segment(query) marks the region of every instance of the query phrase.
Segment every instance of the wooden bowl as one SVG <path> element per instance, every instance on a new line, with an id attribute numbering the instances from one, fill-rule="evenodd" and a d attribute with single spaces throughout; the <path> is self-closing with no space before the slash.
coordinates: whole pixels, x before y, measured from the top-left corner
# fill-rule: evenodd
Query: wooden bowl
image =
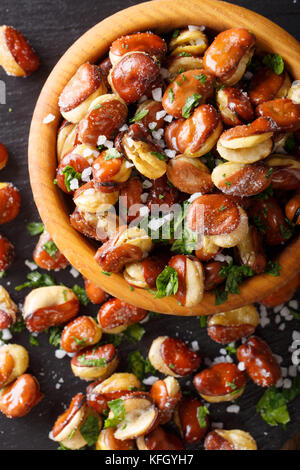
<path id="1" fill-rule="evenodd" d="M 206 293 L 200 305 L 190 308 L 180 307 L 175 298 L 154 299 L 152 294 L 145 289 L 136 288 L 132 292 L 122 275 L 113 274 L 109 277 L 103 274 L 94 259 L 95 249 L 90 242 L 71 227 L 66 204 L 62 193 L 53 183 L 57 161 L 56 156 L 56 132 L 60 122 L 60 114 L 58 106 L 58 98 L 63 88 L 81 64 L 88 61 L 95 62 L 105 55 L 112 41 L 124 34 L 146 30 L 161 32 L 192 24 L 205 25 L 210 28 L 221 31 L 233 27 L 246 27 L 256 35 L 258 46 L 269 52 L 278 53 L 285 59 L 288 69 L 294 78 L 300 79 L 300 44 L 284 30 L 265 18 L 253 12 L 235 5 L 215 0 L 155 0 L 134 6 L 119 12 L 101 22 L 88 31 L 71 46 L 52 71 L 42 90 L 35 109 L 31 125 L 29 140 L 29 170 L 32 189 L 35 201 L 43 221 L 58 247 L 77 270 L 112 295 L 120 298 L 127 302 L 152 311 L 177 315 L 204 315 L 232 309 L 258 301 L 289 281 L 299 269 L 300 261 L 300 239 L 292 241 L 279 256 L 279 262 L 282 267 L 281 274 L 278 278 L 264 274 L 253 277 L 243 283 L 240 295 L 229 295 L 226 303 L 216 306 L 214 293 Z M 43 124 L 43 120 L 50 112 L 55 116 L 55 120 L 48 124 Z"/>

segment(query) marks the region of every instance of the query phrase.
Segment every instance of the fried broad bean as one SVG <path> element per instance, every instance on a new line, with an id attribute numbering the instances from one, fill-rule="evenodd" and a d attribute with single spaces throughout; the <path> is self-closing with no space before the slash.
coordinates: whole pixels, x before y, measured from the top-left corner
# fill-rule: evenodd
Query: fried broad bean
<path id="1" fill-rule="evenodd" d="M 178 155 L 178 156 L 170 160 L 167 167 L 167 177 L 172 184 L 181 191 L 189 194 L 193 194 L 199 192 L 204 194 L 212 191 L 214 186 L 209 169 L 205 164 L 200 161 L 200 159 L 188 157 L 184 155 Z"/>
<path id="2" fill-rule="evenodd" d="M 285 212 L 286 216 L 290 221 L 296 225 L 300 225 L 300 191 L 298 191 L 287 203 L 285 207 Z"/>
<path id="3" fill-rule="evenodd" d="M 9 266 L 13 263 L 15 254 L 14 250 L 14 246 L 12 244 L 7 238 L 0 235 L 0 273 L 4 273 Z"/>
<path id="4" fill-rule="evenodd" d="M 106 183 L 122 183 L 126 182 L 129 178 L 132 170 L 133 165 L 126 160 L 116 149 L 109 149 L 111 150 L 106 150 L 99 155 L 93 163 L 92 167 L 93 169 L 93 178 L 94 182 L 101 187 L 105 187 Z"/>
<path id="5" fill-rule="evenodd" d="M 169 73 L 168 79 L 172 82 L 179 74 L 190 70 L 203 69 L 203 59 L 197 56 L 193 55 L 186 56 L 171 56 L 167 58 L 166 63 L 167 69 Z"/>
<path id="6" fill-rule="evenodd" d="M 238 347 L 237 352 L 237 356 L 239 361 L 244 363 L 248 375 L 258 386 L 265 387 L 269 387 L 276 384 L 276 383 L 281 377 L 281 369 L 274 355 L 266 342 L 259 338 L 254 336 L 251 336 L 246 343 Z"/>
<path id="7" fill-rule="evenodd" d="M 124 418 L 115 428 L 114 437 L 122 441 L 130 439 L 135 439 L 149 433 L 158 425 L 159 419 L 159 415 L 158 410 L 155 406 L 149 393 L 145 392 L 129 392 L 129 394 L 121 398 L 125 411 Z M 113 418 L 114 414 L 111 410 L 107 419 Z"/>
<path id="8" fill-rule="evenodd" d="M 142 181 L 137 177 L 131 177 L 121 189 L 120 194 L 119 202 L 120 208 L 120 215 L 122 219 L 125 223 L 129 223 L 138 218 L 140 214 L 140 208 L 144 205 L 141 197 L 144 191 Z"/>
<path id="9" fill-rule="evenodd" d="M 216 343 L 227 344 L 236 341 L 246 336 L 253 334 L 259 323 L 259 316 L 256 309 L 252 304 L 247 306 L 225 312 L 215 314 L 209 317 L 207 324 L 207 333 Z"/>
<path id="10" fill-rule="evenodd" d="M 65 326 L 61 336 L 61 346 L 66 352 L 71 353 L 77 352 L 87 347 L 95 344 L 99 342 L 102 336 L 102 332 L 100 327 L 92 317 L 88 316 L 80 316 L 77 317 Z"/>
<path id="11" fill-rule="evenodd" d="M 80 210 L 76 208 L 70 217 L 70 222 L 73 227 L 78 231 L 84 235 L 88 237 L 93 238 L 102 242 L 106 242 L 115 232 L 119 226 L 119 217 L 112 211 L 105 211 L 102 213 L 93 213 L 85 211 Z"/>
<path id="12" fill-rule="evenodd" d="M 116 334 L 121 332 L 125 330 L 128 326 L 139 322 L 145 318 L 149 314 L 146 310 L 134 306 L 127 303 L 116 298 L 112 298 L 103 304 L 100 309 L 98 313 L 98 320 L 99 324 L 105 333 L 109 333 Z"/>
<path id="13" fill-rule="evenodd" d="M 132 119 L 142 124 L 147 128 L 151 130 L 157 130 L 163 128 L 166 123 L 164 117 L 166 113 L 163 109 L 161 102 L 155 101 L 151 99 L 145 101 L 139 105 L 136 111 L 135 115 Z M 144 116 L 140 118 L 139 116 Z"/>
<path id="14" fill-rule="evenodd" d="M 89 181 L 91 182 L 86 183 L 79 188 L 75 191 L 73 200 L 75 204 L 80 211 L 92 213 L 103 213 L 107 211 L 116 204 L 119 194 L 117 183 L 112 182 L 111 187 L 109 187 L 109 191 L 105 188 L 103 186 L 99 187 L 94 181 Z"/>
<path id="15" fill-rule="evenodd" d="M 182 395 L 178 381 L 173 377 L 169 376 L 162 380 L 157 380 L 152 386 L 150 392 L 152 398 L 159 411 L 159 420 L 160 424 L 164 424 L 170 421 L 172 417 L 175 408 L 177 404 L 180 400 Z"/>
<path id="16" fill-rule="evenodd" d="M 222 82 L 228 85 L 234 85 L 241 79 L 254 52 L 254 48 L 256 39 L 254 35 L 247 30 L 242 28 L 233 28 L 222 32 L 217 35 L 213 42 L 208 48 L 205 53 L 203 63 L 204 67 Z"/>
<path id="17" fill-rule="evenodd" d="M 4 25 L 0 27 L 0 64 L 8 75 L 25 77 L 30 75 L 39 68 L 40 62 L 38 57 L 21 32 L 11 26 Z"/>
<path id="18" fill-rule="evenodd" d="M 21 201 L 20 195 L 18 189 L 11 183 L 0 183 L 0 225 L 5 223 L 10 222 L 15 219 L 18 214 L 20 209 Z"/>
<path id="19" fill-rule="evenodd" d="M 208 434 L 205 440 L 205 450 L 257 450 L 257 446 L 255 441 L 252 436 L 248 433 L 244 431 L 240 430 L 230 430 L 216 429 Z"/>
<path id="20" fill-rule="evenodd" d="M 121 98 L 113 94 L 105 94 L 97 97 L 90 105 L 87 113 L 80 121 L 78 127 L 78 137 L 83 144 L 96 146 L 98 141 L 99 136 L 104 136 L 108 139 L 113 138 L 116 134 L 121 126 L 126 122 L 128 112 L 126 104 Z"/>
<path id="21" fill-rule="evenodd" d="M 198 353 L 189 349 L 187 345 L 181 340 L 165 336 L 160 336 L 154 340 L 149 350 L 148 357 L 153 367 L 163 374 L 174 377 L 181 377 L 189 375 L 199 368 L 201 360 Z"/>
<path id="22" fill-rule="evenodd" d="M 213 184 L 224 193 L 226 194 L 243 197 L 249 197 L 257 194 L 269 187 L 272 181 L 272 177 L 269 166 L 260 163 L 254 164 L 247 164 L 231 162 L 230 161 L 216 166 L 212 172 L 211 176 Z"/>
<path id="23" fill-rule="evenodd" d="M 257 274 L 263 273 L 265 270 L 267 262 L 265 253 L 263 248 L 262 241 L 260 234 L 257 228 L 253 226 L 249 226 L 248 232 L 244 238 L 239 242 L 235 248 L 235 253 L 239 259 L 242 265 L 243 264 L 251 267 L 253 271 Z"/>
<path id="24" fill-rule="evenodd" d="M 150 237 L 146 234 L 145 230 L 134 227 L 128 228 L 125 226 L 121 226 L 112 237 L 97 250 L 95 257 L 96 261 L 105 272 L 119 272 L 128 263 L 142 260 L 143 258 L 147 257 L 148 253 L 152 247 L 152 242 Z"/>
<path id="25" fill-rule="evenodd" d="M 41 332 L 50 327 L 60 325 L 66 323 L 74 317 L 76 316 L 79 310 L 79 302 L 77 297 L 72 290 L 64 286 L 49 286 L 34 289 L 26 296 L 23 311 L 23 315 L 26 326 L 31 332 Z"/>
<path id="26" fill-rule="evenodd" d="M 75 356 L 71 360 L 71 368 L 75 376 L 76 376 L 84 380 L 90 381 L 98 379 L 105 379 L 113 373 L 118 364 L 118 356 L 115 347 L 111 344 L 106 344 L 98 347 L 92 346 L 77 352 Z"/>
<path id="27" fill-rule="evenodd" d="M 300 189 L 300 162 L 297 158 L 287 155 L 273 154 L 265 160 L 265 164 L 269 167 L 271 174 L 271 178 L 272 185 L 274 189 L 291 190 Z"/>
<path id="28" fill-rule="evenodd" d="M 254 117 L 254 111 L 251 104 L 249 97 L 247 93 L 237 88 L 229 87 L 225 87 L 224 89 L 220 89 L 217 93 L 217 102 L 222 119 L 225 124 L 231 127 L 244 124 L 252 121 Z"/>
<path id="29" fill-rule="evenodd" d="M 56 148 L 58 163 L 62 158 L 62 157 L 68 153 L 74 148 L 77 131 L 76 125 L 68 121 L 64 120 L 59 128 L 57 132 L 57 141 Z"/>
<path id="30" fill-rule="evenodd" d="M 96 450 L 121 450 L 119 451 L 134 450 L 135 448 L 135 443 L 134 439 L 122 440 L 116 439 L 114 435 L 115 430 L 112 428 L 102 429 L 99 435 L 98 439 L 96 443 Z"/>
<path id="31" fill-rule="evenodd" d="M 152 431 L 146 435 L 138 437 L 136 442 L 139 450 L 184 450 L 184 446 L 181 440 L 174 434 L 164 429 L 160 426 L 158 426 Z"/>
<path id="32" fill-rule="evenodd" d="M 177 143 L 177 137 L 178 131 L 181 126 L 185 121 L 183 118 L 179 118 L 170 123 L 165 129 L 164 136 L 164 138 L 168 148 L 177 152 L 175 153 L 179 153 L 179 151 Z"/>
<path id="33" fill-rule="evenodd" d="M 282 98 L 287 96 L 291 84 L 287 73 L 285 72 L 278 75 L 274 72 L 268 67 L 264 67 L 256 72 L 250 81 L 249 88 L 249 92 L 248 92 L 250 99 L 254 106 L 257 106 L 265 102 L 272 100 L 276 98 Z"/>
<path id="34" fill-rule="evenodd" d="M 49 233 L 45 229 L 40 237 L 38 242 L 34 250 L 33 255 L 33 259 L 36 264 L 41 268 L 47 270 L 58 270 L 66 268 L 69 264 L 68 260 L 65 257 L 59 250 L 53 241 Z"/>
<path id="35" fill-rule="evenodd" d="M 192 397 L 184 397 L 179 403 L 176 408 L 174 416 L 174 420 L 180 431 L 180 433 L 184 441 L 190 444 L 195 443 L 201 442 L 208 430 L 209 424 L 209 419 L 205 412 L 206 409 L 202 401 L 196 398 Z M 200 413 L 204 409 L 204 414 Z"/>
<path id="36" fill-rule="evenodd" d="M 4 168 L 5 167 L 8 160 L 8 153 L 6 147 L 0 141 L 0 170 Z"/>
<path id="37" fill-rule="evenodd" d="M 7 290 L 2 286 L 0 286 L 0 330 L 9 328 L 10 327 L 15 323 L 16 319 L 16 315 L 18 310 L 17 306 L 12 300 Z"/>
<path id="38" fill-rule="evenodd" d="M 275 307 L 287 302 L 293 297 L 297 289 L 300 285 L 300 277 L 298 273 L 296 276 L 291 279 L 288 283 L 284 284 L 284 286 L 278 289 L 274 292 L 260 301 L 262 304 L 268 307 Z"/>
<path id="39" fill-rule="evenodd" d="M 88 111 L 90 105 L 95 98 L 106 93 L 107 89 L 101 72 L 98 66 L 87 63 L 80 65 L 77 71 L 65 87 L 60 95 L 58 104 L 60 108 L 61 113 L 66 120 L 72 123 L 78 123 L 85 115 Z"/>
<path id="40" fill-rule="evenodd" d="M 198 245 L 196 251 L 195 249 L 195 254 L 197 258 L 198 258 L 202 261 L 208 261 L 215 257 L 221 250 L 221 247 L 217 246 L 212 240 L 210 236 L 208 236 L 202 235 L 204 236 L 200 237 Z M 204 269 L 205 271 L 205 267 L 204 265 Z"/>
<path id="41" fill-rule="evenodd" d="M 82 172 L 91 166 L 87 159 L 81 155 L 76 153 L 77 147 L 70 152 L 70 153 L 65 155 L 60 161 L 56 171 L 56 180 L 57 184 L 62 191 L 68 194 L 73 194 L 75 190 L 79 188 L 83 184 L 82 177 Z"/>
<path id="42" fill-rule="evenodd" d="M 217 261 L 211 261 L 209 262 L 208 262 L 203 265 L 204 271 L 204 290 L 207 291 L 215 289 L 218 285 L 223 283 L 225 280 L 225 278 L 221 276 L 222 267 L 226 265 L 226 263 L 225 262 Z"/>
<path id="43" fill-rule="evenodd" d="M 291 100 L 287 98 L 281 98 L 274 100 L 265 102 L 256 108 L 256 112 L 258 116 L 266 117 L 270 119 L 275 123 L 276 127 L 276 131 L 285 132 L 285 131 L 290 132 L 297 131 L 300 127 L 300 104 L 295 103 Z"/>
<path id="44" fill-rule="evenodd" d="M 174 255 L 169 262 L 169 266 L 176 271 L 178 279 L 178 289 L 175 295 L 176 299 L 180 304 L 188 307 L 192 307 L 200 303 L 204 294 L 204 275 L 202 263 L 197 258 L 184 255 Z"/>
<path id="45" fill-rule="evenodd" d="M 221 120 L 217 112 L 213 106 L 209 104 L 204 104 L 197 107 L 191 116 L 181 124 L 178 130 L 176 138 L 179 151 L 189 157 L 199 157 L 208 153 L 216 144 L 223 129 Z"/>
<path id="46" fill-rule="evenodd" d="M 143 288 L 156 288 L 156 280 L 159 275 L 164 269 L 168 261 L 167 257 L 162 255 L 152 256 L 147 258 L 142 261 L 127 264 L 123 274 L 126 281 L 131 285 Z"/>
<path id="47" fill-rule="evenodd" d="M 147 205 L 152 214 L 157 213 L 155 212 L 169 213 L 173 205 L 177 202 L 179 197 L 178 190 L 170 185 L 168 179 L 166 175 L 161 177 L 154 180 L 152 185 L 149 190 L 147 201 Z"/>
<path id="48" fill-rule="evenodd" d="M 295 80 L 291 85 L 291 86 L 288 92 L 287 98 L 291 100 L 295 103 L 300 104 L 300 82 L 299 80 Z"/>
<path id="49" fill-rule="evenodd" d="M 85 289 L 88 297 L 90 301 L 94 304 L 101 304 L 106 300 L 107 294 L 104 290 L 90 280 L 86 278 L 84 278 Z"/>
<path id="50" fill-rule="evenodd" d="M 262 234 L 267 245 L 277 245 L 285 243 L 290 238 L 292 234 L 290 227 L 286 221 L 282 210 L 274 197 L 269 197 L 266 199 L 258 199 L 253 201 L 248 211 L 249 218 L 252 218 L 254 223 Z"/>
<path id="51" fill-rule="evenodd" d="M 143 52 L 128 52 L 113 66 L 108 78 L 110 84 L 113 91 L 123 99 L 127 104 L 136 102 L 142 97 L 151 85 L 157 78 L 159 74 L 159 67 L 155 60 L 149 55 Z"/>
<path id="52" fill-rule="evenodd" d="M 12 383 L 1 389 L 0 390 L 0 411 L 9 418 L 19 418 L 28 414 L 31 410 L 44 396 L 40 391 L 39 384 L 36 378 L 29 374 L 22 374 Z"/>
<path id="53" fill-rule="evenodd" d="M 0 346 L 0 386 L 1 388 L 8 385 L 20 376 L 25 373 L 28 367 L 29 363 L 29 357 L 28 353 L 24 347 L 20 345 L 16 344 L 9 344 Z"/>
<path id="54" fill-rule="evenodd" d="M 272 153 L 273 145 L 272 137 L 276 127 L 275 123 L 267 117 L 260 117 L 248 125 L 237 126 L 229 129 L 222 133 L 217 144 L 217 150 L 223 159 L 228 160 L 228 161 L 247 164 L 255 162 L 265 158 Z"/>
<path id="55" fill-rule="evenodd" d="M 147 178 L 154 179 L 160 178 L 162 176 L 166 173 L 167 166 L 166 161 L 166 156 L 162 153 L 162 149 L 158 146 L 155 143 L 148 131 L 143 127 L 138 124 L 134 124 L 129 127 L 128 132 L 125 132 L 122 138 L 122 144 L 126 157 L 131 160 L 138 171 Z"/>
<path id="56" fill-rule="evenodd" d="M 223 362 L 223 363 L 216 364 L 207 369 L 206 369 L 195 375 L 193 382 L 195 387 L 202 398 L 209 402 L 214 403 L 230 401 L 234 400 L 240 396 L 241 396 L 245 389 L 246 379 L 242 371 L 240 371 L 236 365 L 232 363 L 227 363 Z"/>
<path id="57" fill-rule="evenodd" d="M 208 46 L 208 41 L 206 36 L 203 32 L 198 29 L 190 30 L 188 27 L 179 31 L 179 34 L 172 38 L 169 44 L 169 48 L 171 52 L 171 56 L 183 55 L 188 54 L 196 56 L 201 56 Z"/>
<path id="58" fill-rule="evenodd" d="M 193 70 L 189 70 L 179 74 L 176 78 L 167 88 L 163 96 L 162 105 L 165 110 L 168 114 L 178 118 L 187 117 L 191 110 L 195 104 L 200 105 L 205 103 L 208 98 L 212 97 L 214 91 L 213 80 L 214 80 L 212 75 L 203 69 L 195 69 Z M 194 99 L 197 103 L 189 105 L 189 102 Z"/>
<path id="59" fill-rule="evenodd" d="M 114 65 L 121 60 L 122 56 L 128 53 L 135 52 L 142 52 L 146 53 L 160 61 L 162 60 L 165 55 L 167 51 L 167 46 L 164 40 L 157 35 L 151 32 L 146 32 L 140 33 L 141 32 L 124 36 L 123 36 L 114 41 L 111 45 L 109 53 L 109 57 L 112 64 Z"/>

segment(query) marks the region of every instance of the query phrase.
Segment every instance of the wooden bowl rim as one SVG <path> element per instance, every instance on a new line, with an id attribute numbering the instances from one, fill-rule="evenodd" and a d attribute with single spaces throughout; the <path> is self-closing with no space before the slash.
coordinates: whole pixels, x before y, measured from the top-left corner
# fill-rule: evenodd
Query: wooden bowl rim
<path id="1" fill-rule="evenodd" d="M 191 308 L 181 307 L 175 298 L 154 299 L 153 294 L 144 289 L 134 287 L 133 292 L 121 274 L 104 275 L 94 259 L 95 250 L 91 243 L 70 226 L 65 202 L 60 191 L 53 183 L 56 165 L 56 134 L 60 119 L 60 114 L 57 102 L 60 92 L 81 64 L 88 61 L 94 62 L 104 55 L 112 41 L 121 35 L 144 30 L 166 31 L 190 24 L 203 24 L 212 29 L 221 30 L 232 27 L 247 27 L 256 34 L 258 46 L 269 52 L 276 52 L 283 56 L 294 79 L 300 79 L 300 44 L 288 33 L 265 17 L 239 6 L 216 0 L 158 0 L 154 0 L 127 8 L 101 21 L 79 38 L 65 53 L 51 72 L 42 90 L 36 105 L 30 129 L 28 154 L 30 181 L 35 202 L 46 228 L 59 248 L 73 266 L 83 275 L 112 295 L 118 297 L 127 302 L 152 311 L 169 314 L 188 316 L 205 315 L 237 308 L 260 300 L 284 285 L 299 271 L 300 257 L 300 238 L 293 240 L 279 256 L 278 260 L 282 267 L 280 277 L 275 277 L 265 274 L 258 275 L 244 282 L 238 295 L 229 294 L 227 302 L 220 305 L 215 305 L 215 295 L 209 292 L 205 293 L 203 300 L 198 306 Z M 43 120 L 50 113 L 56 117 L 51 123 L 44 125 Z"/>

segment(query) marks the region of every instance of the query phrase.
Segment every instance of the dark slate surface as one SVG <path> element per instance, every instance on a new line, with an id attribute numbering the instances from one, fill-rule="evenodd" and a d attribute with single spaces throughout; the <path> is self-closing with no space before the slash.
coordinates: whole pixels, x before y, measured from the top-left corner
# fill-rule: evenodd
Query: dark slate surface
<path id="1" fill-rule="evenodd" d="M 0 69 L 0 79 L 5 82 L 7 91 L 6 105 L 0 105 L 0 140 L 7 146 L 10 156 L 8 166 L 1 172 L 1 181 L 13 181 L 20 190 L 22 198 L 22 211 L 15 221 L 1 227 L 1 233 L 9 238 L 16 246 L 16 260 L 6 279 L 0 281 L 9 290 L 16 302 L 21 303 L 26 292 L 15 293 L 14 286 L 23 282 L 28 269 L 24 264 L 24 259 L 30 259 L 36 239 L 31 238 L 26 232 L 25 223 L 39 219 L 32 197 L 27 173 L 27 140 L 31 117 L 37 97 L 47 76 L 60 57 L 78 37 L 97 22 L 125 7 L 142 2 L 123 0 L 62 0 L 55 2 L 36 0 L 1 0 L 0 11 L 1 24 L 11 25 L 21 30 L 37 50 L 42 62 L 41 69 L 31 77 L 25 79 L 8 77 Z M 27 416 L 18 420 L 10 420 L 0 415 L 0 449 L 39 449 L 43 450 L 56 449 L 58 444 L 48 439 L 48 434 L 57 416 L 76 393 L 85 390 L 86 384 L 73 376 L 70 369 L 69 358 L 59 360 L 55 358 L 55 349 L 48 344 L 48 338 L 46 334 L 39 335 L 40 347 L 30 346 L 29 335 L 24 332 L 14 336 L 13 341 L 22 344 L 29 349 L 30 357 L 30 372 L 36 375 L 46 398 Z M 296 434 L 300 429 L 299 397 L 290 408 L 292 421 L 284 431 L 281 427 L 271 428 L 255 413 L 255 406 L 263 390 L 249 383 L 244 394 L 237 402 L 241 408 L 241 412 L 237 415 L 225 412 L 228 404 L 210 406 L 212 421 L 223 422 L 226 428 L 239 428 L 249 430 L 257 441 L 260 449 L 278 449 L 290 437 Z M 200 328 L 198 319 L 177 318 L 163 316 L 153 319 L 145 325 L 147 330 L 140 348 L 145 355 L 155 337 L 161 334 L 176 335 L 187 341 L 198 340 L 200 347 L 200 351 L 204 356 L 212 358 L 219 356 L 219 347 L 208 338 L 204 330 Z M 279 24 L 299 39 L 300 2 L 296 0 L 265 0 L 261 3 L 254 0 L 241 0 L 233 2 L 259 12 Z M 278 331 L 273 318 L 269 326 L 258 330 L 258 334 L 267 340 L 276 354 L 284 356 L 283 365 L 290 365 L 290 353 L 288 352 L 292 331 L 300 327 L 295 321 L 289 322 L 285 331 Z M 127 353 L 137 347 L 124 341 L 121 348 L 122 359 L 119 370 L 125 370 Z M 68 271 L 55 275 L 56 280 L 70 286 L 77 282 Z M 97 309 L 88 307 L 81 310 L 85 313 L 96 313 Z M 63 381 L 59 390 L 56 385 L 61 377 Z"/>

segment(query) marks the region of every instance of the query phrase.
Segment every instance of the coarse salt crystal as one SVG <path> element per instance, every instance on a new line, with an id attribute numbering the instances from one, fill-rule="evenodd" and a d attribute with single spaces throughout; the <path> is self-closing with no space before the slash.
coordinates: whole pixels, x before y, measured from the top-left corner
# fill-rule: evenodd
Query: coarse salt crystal
<path id="1" fill-rule="evenodd" d="M 227 353 L 226 349 L 222 348 L 222 350 L 221 348 L 219 352 L 221 355 L 225 355 L 223 356 L 227 355 Z"/>
<path id="2" fill-rule="evenodd" d="M 164 129 L 160 129 L 156 131 L 154 131 L 153 130 L 152 135 L 154 139 L 159 140 L 160 140 L 162 136 L 164 131 L 162 130 Z"/>
<path id="3" fill-rule="evenodd" d="M 82 172 L 81 177 L 82 181 L 87 182 L 89 182 L 91 174 L 92 174 L 92 167 L 89 167 L 85 169 Z"/>
<path id="4" fill-rule="evenodd" d="M 290 307 L 297 310 L 299 306 L 299 304 L 297 300 L 291 300 L 288 304 Z"/>
<path id="5" fill-rule="evenodd" d="M 148 226 L 150 229 L 151 230 L 158 230 L 165 222 L 165 220 L 161 218 L 162 219 L 152 219 L 148 225 Z"/>
<path id="6" fill-rule="evenodd" d="M 212 428 L 215 429 L 223 429 L 224 425 L 222 422 L 212 422 L 211 425 Z"/>
<path id="7" fill-rule="evenodd" d="M 214 257 L 215 261 L 226 262 L 229 264 L 232 260 L 233 259 L 232 257 L 228 255 L 224 255 L 221 253 L 218 254 Z"/>
<path id="8" fill-rule="evenodd" d="M 282 308 L 280 312 L 280 315 L 284 317 L 290 314 L 289 308 L 285 306 L 285 307 Z"/>
<path id="9" fill-rule="evenodd" d="M 260 326 L 263 328 L 270 323 L 270 320 L 269 319 L 264 317 L 265 318 L 261 318 L 260 321 Z"/>
<path id="10" fill-rule="evenodd" d="M 165 153 L 169 158 L 174 158 L 176 155 L 176 151 L 174 150 L 167 149 L 166 148 Z"/>
<path id="11" fill-rule="evenodd" d="M 294 351 L 291 358 L 292 362 L 293 365 L 298 366 L 300 363 L 300 349 L 296 349 L 298 350 Z"/>
<path id="12" fill-rule="evenodd" d="M 205 30 L 205 26 L 203 25 L 197 26 L 199 25 L 188 25 L 189 32 L 190 31 L 203 31 Z"/>
<path id="13" fill-rule="evenodd" d="M 199 349 L 199 345 L 198 341 L 194 340 L 193 342 L 192 340 L 191 347 L 193 351 L 198 351 Z"/>
<path id="14" fill-rule="evenodd" d="M 279 314 L 275 316 L 275 323 L 278 324 L 280 323 L 281 319 L 280 315 Z"/>
<path id="15" fill-rule="evenodd" d="M 274 313 L 277 313 L 281 311 L 284 306 L 284 304 L 279 304 L 281 305 L 277 306 L 273 309 Z"/>
<path id="16" fill-rule="evenodd" d="M 245 364 L 244 362 L 239 362 L 237 367 L 239 367 L 237 368 L 241 371 L 244 371 L 246 369 Z"/>
<path id="17" fill-rule="evenodd" d="M 60 389 L 61 388 L 61 384 L 60 383 L 56 383 L 55 387 L 56 389 Z"/>
<path id="18" fill-rule="evenodd" d="M 108 148 L 113 148 L 114 146 L 114 142 L 109 140 L 106 140 L 104 145 Z"/>
<path id="19" fill-rule="evenodd" d="M 283 388 L 287 389 L 290 388 L 291 388 L 292 384 L 292 383 L 291 379 L 287 378 L 286 377 L 283 381 Z"/>
<path id="20" fill-rule="evenodd" d="M 121 132 L 128 130 L 128 126 L 129 125 L 125 124 L 118 130 Z"/>
<path id="21" fill-rule="evenodd" d="M 97 140 L 97 145 L 103 145 L 106 141 L 106 136 L 102 135 L 100 135 Z"/>
<path id="22" fill-rule="evenodd" d="M 156 122 L 150 122 L 148 126 L 150 130 L 154 130 L 156 128 L 157 124 Z"/>
<path id="23" fill-rule="evenodd" d="M 152 91 L 152 96 L 155 101 L 161 102 L 162 100 L 162 90 L 159 86 L 159 88 L 154 88 Z"/>
<path id="24" fill-rule="evenodd" d="M 171 121 L 172 123 L 173 118 L 174 117 L 170 115 L 166 115 L 164 118 L 165 121 L 170 123 Z"/>
<path id="25" fill-rule="evenodd" d="M 55 116 L 51 113 L 49 113 L 43 120 L 43 124 L 47 124 L 55 120 Z"/>
<path id="26" fill-rule="evenodd" d="M 146 202 L 148 198 L 148 193 L 142 193 L 140 197 L 140 198 L 143 203 L 147 203 Z"/>
<path id="27" fill-rule="evenodd" d="M 150 189 L 148 188 L 152 187 L 153 183 L 152 182 L 148 180 L 144 180 L 142 184 L 142 187 L 145 189 Z"/>
<path id="28" fill-rule="evenodd" d="M 11 339 L 12 337 L 12 335 L 9 329 L 3 329 L 2 331 L 1 329 L 2 335 L 2 340 L 7 341 Z"/>
<path id="29" fill-rule="evenodd" d="M 289 366 L 288 371 L 288 375 L 291 377 L 296 377 L 297 373 L 297 369 L 294 365 L 290 365 L 292 366 Z"/>
<path id="30" fill-rule="evenodd" d="M 240 406 L 236 405 L 231 405 L 227 407 L 226 410 L 229 413 L 233 413 L 238 414 L 240 411 Z"/>
<path id="31" fill-rule="evenodd" d="M 158 377 L 152 376 L 150 376 L 146 378 L 143 381 L 143 383 L 146 385 L 150 385 L 150 386 L 154 384 L 158 379 L 159 381 Z"/>
<path id="32" fill-rule="evenodd" d="M 69 185 L 71 190 L 75 190 L 79 188 L 79 183 L 77 178 L 73 178 L 72 181 L 71 179 Z"/>
<path id="33" fill-rule="evenodd" d="M 292 334 L 292 339 L 295 340 L 300 340 L 300 332 L 295 330 L 294 330 Z"/>
<path id="34" fill-rule="evenodd" d="M 66 353 L 67 352 L 61 349 L 56 349 L 55 352 L 55 356 L 57 359 L 61 359 L 65 357 Z"/>
<path id="35" fill-rule="evenodd" d="M 38 268 L 37 264 L 31 261 L 27 260 L 25 260 L 24 264 L 32 271 L 36 270 Z"/>
<path id="36" fill-rule="evenodd" d="M 80 274 L 73 266 L 70 270 L 70 274 L 75 278 L 77 278 Z"/>
<path id="37" fill-rule="evenodd" d="M 159 120 L 164 117 L 166 116 L 167 112 L 164 110 L 160 110 L 162 111 L 158 111 L 156 114 L 156 119 Z"/>
<path id="38" fill-rule="evenodd" d="M 281 323 L 278 328 L 281 332 L 282 331 L 284 330 L 286 325 L 284 324 L 286 323 Z"/>

